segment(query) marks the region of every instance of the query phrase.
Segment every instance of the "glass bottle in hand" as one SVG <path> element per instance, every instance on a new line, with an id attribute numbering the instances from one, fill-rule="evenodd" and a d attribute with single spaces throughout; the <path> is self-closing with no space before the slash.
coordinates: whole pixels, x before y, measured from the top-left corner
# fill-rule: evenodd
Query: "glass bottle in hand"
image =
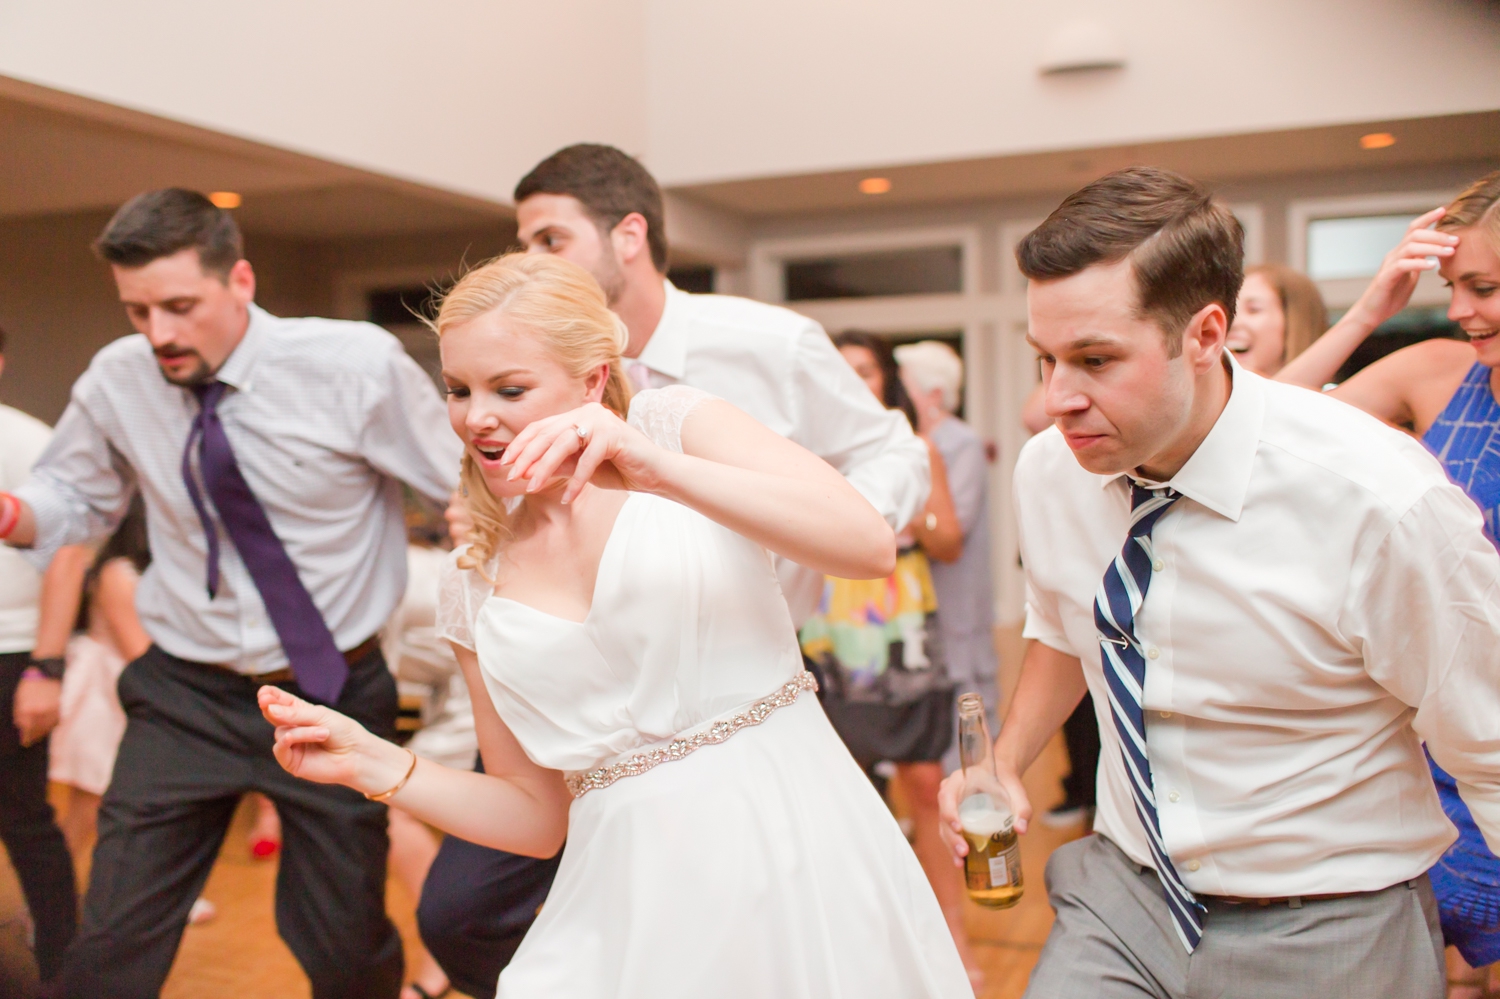
<path id="1" fill-rule="evenodd" d="M 982 695 L 967 692 L 958 699 L 959 737 L 964 783 L 959 809 L 960 824 L 969 849 L 965 862 L 966 885 L 969 896 L 978 904 L 991 908 L 1007 908 L 1019 902 L 1024 890 L 1018 841 L 1010 800 L 995 774 L 992 743 L 987 726 Z"/>

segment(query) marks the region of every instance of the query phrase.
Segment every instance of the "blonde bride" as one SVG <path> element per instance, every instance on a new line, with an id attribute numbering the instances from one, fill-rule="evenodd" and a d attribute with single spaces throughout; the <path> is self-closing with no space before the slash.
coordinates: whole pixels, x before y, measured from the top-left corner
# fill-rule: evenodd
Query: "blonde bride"
<path id="1" fill-rule="evenodd" d="M 372 736 L 347 717 L 269 686 L 259 693 L 282 766 L 306 780 L 345 784 L 469 841 L 542 858 L 566 845 L 552 894 L 497 987 L 504 999 L 717 997 L 955 999 L 973 994 L 938 905 L 893 818 L 835 735 L 816 699 L 768 553 L 843 578 L 876 578 L 892 571 L 896 543 L 886 522 L 831 466 L 718 399 L 682 385 L 631 395 L 620 361 L 625 332 L 587 272 L 554 256 L 510 255 L 470 272 L 447 295 L 436 320 L 453 429 L 464 440 L 463 481 L 474 526 L 471 543 L 455 552 L 441 583 L 439 618 L 471 689 L 486 774 L 446 769 Z"/>

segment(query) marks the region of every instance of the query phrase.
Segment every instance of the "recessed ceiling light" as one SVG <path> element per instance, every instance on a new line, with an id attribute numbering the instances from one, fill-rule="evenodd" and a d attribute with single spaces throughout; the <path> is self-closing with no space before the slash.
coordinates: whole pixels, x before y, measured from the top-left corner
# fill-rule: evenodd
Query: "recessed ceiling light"
<path id="1" fill-rule="evenodd" d="M 242 197 L 239 193 L 230 191 L 215 191 L 208 195 L 209 200 L 217 207 L 224 209 L 233 209 L 239 207 L 242 203 Z"/>
<path id="2" fill-rule="evenodd" d="M 860 192 L 869 195 L 877 195 L 889 192 L 892 187 L 892 182 L 886 177 L 869 177 L 859 181 L 858 188 Z"/>
<path id="3" fill-rule="evenodd" d="M 1361 148 L 1367 150 L 1383 149 L 1396 144 L 1397 140 L 1395 136 L 1386 132 L 1377 132 L 1361 136 L 1359 143 Z"/>

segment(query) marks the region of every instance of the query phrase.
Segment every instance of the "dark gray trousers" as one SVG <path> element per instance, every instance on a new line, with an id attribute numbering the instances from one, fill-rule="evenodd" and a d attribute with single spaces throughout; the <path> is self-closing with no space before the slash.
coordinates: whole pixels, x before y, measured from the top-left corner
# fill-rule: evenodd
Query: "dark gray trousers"
<path id="1" fill-rule="evenodd" d="M 184 661 L 154 646 L 126 668 L 117 685 L 128 723 L 98 818 L 98 836 L 80 930 L 67 954 L 64 978 L 67 999 L 146 999 L 157 996 L 168 974 L 191 907 L 209 875 L 239 799 L 246 791 L 261 791 L 276 803 L 285 839 L 277 876 L 276 926 L 310 979 L 313 999 L 397 999 L 404 965 L 401 942 L 384 909 L 388 851 L 387 810 L 351 789 L 299 780 L 282 769 L 272 755 L 273 731 L 256 706 L 257 681 L 218 668 Z M 395 683 L 378 651 L 352 665 L 337 708 L 382 737 L 393 736 L 397 702 Z"/>
<path id="2" fill-rule="evenodd" d="M 1267 905 L 1209 902 L 1201 945 L 1189 956 L 1178 939 L 1155 871 L 1136 864 L 1105 837 L 1094 834 L 1057 849 L 1046 866 L 1047 891 L 1057 918 L 1030 981 L 1025 999 L 1147 999 L 1443 999 L 1445 992 L 1444 956 L 1436 904 L 1427 878 L 1345 898 L 1306 901 L 1295 910 L 1285 903 Z"/>

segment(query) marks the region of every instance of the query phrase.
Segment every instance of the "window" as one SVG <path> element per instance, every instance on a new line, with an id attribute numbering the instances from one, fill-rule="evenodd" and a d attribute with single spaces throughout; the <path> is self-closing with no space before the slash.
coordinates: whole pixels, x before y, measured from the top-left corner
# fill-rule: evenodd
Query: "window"
<path id="1" fill-rule="evenodd" d="M 667 279 L 680 290 L 692 293 L 713 293 L 715 286 L 715 269 L 711 266 L 700 266 L 689 265 L 669 268 Z"/>
<path id="2" fill-rule="evenodd" d="M 1315 280 L 1326 280 L 1369 277 L 1377 272 L 1385 255 L 1399 243 L 1415 214 L 1402 213 L 1308 220 L 1306 231 L 1307 273 Z"/>
<path id="3" fill-rule="evenodd" d="M 1408 306 L 1375 329 L 1369 337 L 1358 346 L 1333 378 L 1335 383 L 1343 382 L 1368 365 L 1391 353 L 1424 340 L 1436 338 L 1465 339 L 1459 326 L 1447 318 L 1445 306 Z M 1336 321 L 1341 312 L 1330 317 Z"/>
<path id="4" fill-rule="evenodd" d="M 435 317 L 437 301 L 444 290 L 423 286 L 369 290 L 366 297 L 368 320 L 378 325 L 389 327 L 421 322 L 418 316 Z"/>
<path id="5" fill-rule="evenodd" d="M 783 264 L 785 300 L 789 302 L 910 295 L 960 293 L 963 289 L 963 249 L 958 245 L 848 254 L 788 261 Z"/>

